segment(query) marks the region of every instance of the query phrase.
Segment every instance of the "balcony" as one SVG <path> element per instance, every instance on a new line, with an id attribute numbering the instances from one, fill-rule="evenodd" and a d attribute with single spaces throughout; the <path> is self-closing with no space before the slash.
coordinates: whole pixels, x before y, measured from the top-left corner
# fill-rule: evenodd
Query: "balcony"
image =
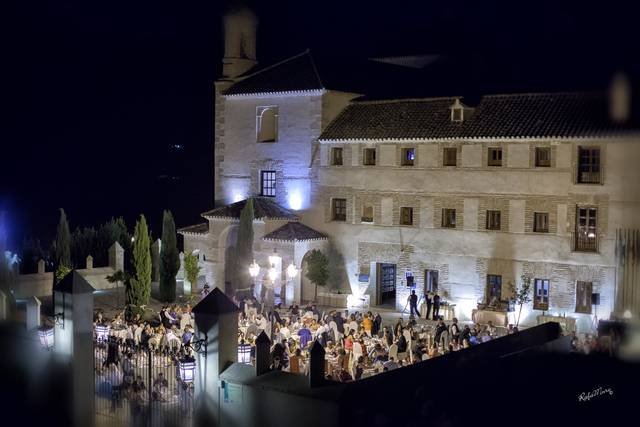
<path id="1" fill-rule="evenodd" d="M 586 234 L 578 232 L 575 237 L 575 251 L 582 252 L 598 252 L 598 241 L 597 236 L 593 233 Z"/>
<path id="2" fill-rule="evenodd" d="M 583 184 L 600 184 L 601 182 L 601 175 L 599 171 L 595 171 L 597 172 L 579 172 L 578 175 L 578 183 Z"/>

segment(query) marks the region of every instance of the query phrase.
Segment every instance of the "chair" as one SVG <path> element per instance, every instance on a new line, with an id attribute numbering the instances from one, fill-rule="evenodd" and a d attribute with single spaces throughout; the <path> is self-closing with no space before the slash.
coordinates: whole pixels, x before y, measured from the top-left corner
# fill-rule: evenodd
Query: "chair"
<path id="1" fill-rule="evenodd" d="M 136 345 L 139 345 L 141 340 L 141 337 L 143 330 L 142 326 L 138 326 L 135 330 L 134 333 L 134 341 Z"/>
<path id="2" fill-rule="evenodd" d="M 389 359 L 393 358 L 396 362 L 398 359 L 398 347 L 396 344 L 392 344 L 389 348 Z"/>
<path id="3" fill-rule="evenodd" d="M 363 350 L 362 345 L 358 342 L 354 342 L 353 347 L 353 351 L 352 349 L 353 354 L 353 358 L 357 361 L 358 358 L 363 355 Z"/>

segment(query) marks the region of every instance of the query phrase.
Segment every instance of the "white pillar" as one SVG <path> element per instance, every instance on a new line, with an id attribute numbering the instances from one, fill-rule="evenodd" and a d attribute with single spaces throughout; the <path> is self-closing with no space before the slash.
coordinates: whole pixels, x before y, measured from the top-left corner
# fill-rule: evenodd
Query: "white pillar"
<path id="1" fill-rule="evenodd" d="M 41 302 L 37 297 L 33 296 L 27 301 L 26 308 L 26 323 L 27 331 L 31 331 L 40 327 L 40 310 Z"/>
<path id="2" fill-rule="evenodd" d="M 37 264 L 37 273 L 40 274 L 44 274 L 45 272 L 45 261 L 41 259 L 40 259 Z"/>
<path id="3" fill-rule="evenodd" d="M 90 255 L 88 255 L 86 259 L 86 269 L 88 270 L 93 269 L 93 257 Z"/>

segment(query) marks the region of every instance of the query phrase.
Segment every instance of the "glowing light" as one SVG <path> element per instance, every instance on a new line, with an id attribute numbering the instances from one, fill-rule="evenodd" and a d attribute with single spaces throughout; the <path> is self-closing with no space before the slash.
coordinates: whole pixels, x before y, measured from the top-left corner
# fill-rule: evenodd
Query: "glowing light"
<path id="1" fill-rule="evenodd" d="M 240 201 L 244 199 L 243 198 L 242 194 L 238 193 L 235 193 L 233 197 L 233 202 L 235 203 Z"/>
<path id="2" fill-rule="evenodd" d="M 297 276 L 298 272 L 298 270 L 294 264 L 292 262 L 287 268 L 287 274 L 290 280 L 294 279 Z"/>
<path id="3" fill-rule="evenodd" d="M 596 236 L 594 232 L 589 232 L 587 236 L 589 238 L 595 238 Z"/>
<path id="4" fill-rule="evenodd" d="M 188 383 L 193 382 L 195 376 L 196 362 L 192 359 L 187 358 L 180 361 L 179 364 L 180 377 L 183 382 Z"/>
<path id="5" fill-rule="evenodd" d="M 257 264 L 255 260 L 254 260 L 252 264 L 249 267 L 249 272 L 251 277 L 253 278 L 257 277 L 260 271 L 260 266 Z"/>
<path id="6" fill-rule="evenodd" d="M 298 192 L 295 192 L 289 196 L 289 207 L 294 210 L 300 210 L 302 207 L 302 198 Z"/>
<path id="7" fill-rule="evenodd" d="M 273 255 L 269 256 L 269 262 L 272 268 L 276 266 L 281 260 L 281 258 L 278 254 L 276 249 L 274 249 Z"/>
<path id="8" fill-rule="evenodd" d="M 268 275 L 270 280 L 274 283 L 277 278 L 278 274 L 275 268 L 271 268 L 269 271 Z"/>
<path id="9" fill-rule="evenodd" d="M 238 362 L 241 363 L 246 364 L 250 364 L 251 362 L 251 345 L 247 344 L 240 344 L 238 347 Z"/>
<path id="10" fill-rule="evenodd" d="M 38 331 L 40 342 L 43 348 L 47 350 L 51 350 L 54 345 L 54 328 L 43 328 Z"/>
<path id="11" fill-rule="evenodd" d="M 105 325 L 96 325 L 95 330 L 96 336 L 96 340 L 99 341 L 107 341 L 109 335 L 110 327 L 111 326 Z"/>
<path id="12" fill-rule="evenodd" d="M 632 314 L 630 310 L 625 310 L 623 314 L 623 318 L 626 319 L 630 319 L 632 318 Z"/>

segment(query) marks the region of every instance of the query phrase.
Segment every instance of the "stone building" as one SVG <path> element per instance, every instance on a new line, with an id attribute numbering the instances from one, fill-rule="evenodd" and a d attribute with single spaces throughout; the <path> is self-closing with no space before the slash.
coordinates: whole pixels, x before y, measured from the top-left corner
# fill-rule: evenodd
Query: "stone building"
<path id="1" fill-rule="evenodd" d="M 411 288 L 420 295 L 433 290 L 454 306 L 457 317 L 466 320 L 488 304 L 504 311 L 523 273 L 532 278 L 532 302 L 523 308 L 521 323 L 534 325 L 537 315 L 560 315 L 575 319 L 579 330 L 589 330 L 595 314 L 600 318 L 640 311 L 636 250 L 640 225 L 640 175 L 635 160 L 640 158 L 639 128 L 625 79 L 615 79 L 610 93 L 549 93 L 486 95 L 469 103 L 462 97 L 376 99 L 360 83 L 374 78 L 376 86 L 392 86 L 407 67 L 378 60 L 365 64 L 371 71 L 355 82 L 326 71 L 309 51 L 268 66 L 257 65 L 255 52 L 256 18 L 245 9 L 227 14 L 223 77 L 215 83 L 215 209 L 202 215 L 208 222 L 182 229 L 186 250 L 199 249 L 209 282 L 224 289 L 227 253 L 234 244 L 240 210 L 248 197 L 255 197 L 254 248 L 256 259 L 263 268 L 259 282 L 270 268 L 267 258 L 275 247 L 282 260 L 277 273 L 284 289 L 288 264 L 304 270 L 304 258 L 310 249 L 333 250 L 340 255 L 340 287 L 358 299 L 366 297 L 371 305 L 404 309 Z M 302 273 L 287 283 L 291 300 L 302 301 L 310 299 Z M 386 82 L 378 78 L 384 71 L 390 72 Z"/>

